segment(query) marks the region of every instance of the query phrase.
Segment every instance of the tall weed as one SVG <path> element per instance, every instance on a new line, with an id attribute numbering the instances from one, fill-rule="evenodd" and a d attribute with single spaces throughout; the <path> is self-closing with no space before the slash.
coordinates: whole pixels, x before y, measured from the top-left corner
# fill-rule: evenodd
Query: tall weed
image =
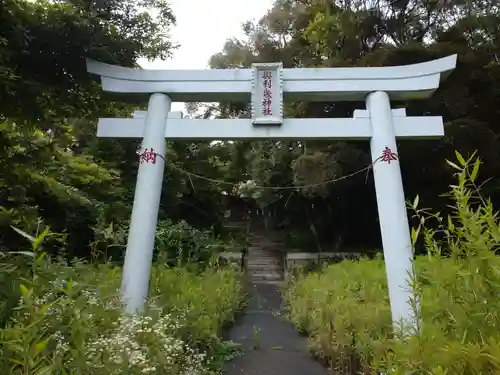
<path id="1" fill-rule="evenodd" d="M 221 330 L 224 325 L 233 321 L 235 313 L 239 308 L 243 295 L 242 285 L 238 272 L 230 268 L 224 268 L 216 271 L 212 268 L 206 269 L 199 273 L 195 273 L 184 268 L 169 268 L 157 266 L 153 271 L 152 279 L 154 284 L 151 289 L 154 300 L 168 311 L 181 314 L 187 321 L 183 337 L 189 337 L 191 343 L 200 344 L 206 348 L 207 344 L 213 341 L 217 341 L 221 334 Z"/>
<path id="2" fill-rule="evenodd" d="M 151 295 L 146 313 L 141 316 L 131 316 L 123 313 L 118 291 L 121 277 L 121 269 L 111 264 L 90 265 L 83 262 L 74 262 L 67 264 L 52 261 L 36 250 L 30 272 L 18 278 L 19 296 L 11 315 L 0 333 L 1 348 L 0 357 L 0 373 L 18 375 L 46 375 L 50 374 L 87 375 L 157 374 L 168 375 L 211 373 L 218 358 L 214 358 L 213 343 L 217 341 L 223 324 L 232 319 L 233 315 L 239 307 L 241 293 L 240 274 L 230 269 L 220 270 L 207 268 L 199 274 L 182 268 L 169 268 L 158 264 L 153 267 Z"/>
<path id="3" fill-rule="evenodd" d="M 286 293 L 290 308 L 290 318 L 299 327 L 307 331 L 311 337 L 311 348 L 318 355 L 326 358 L 336 372 L 374 374 L 381 372 L 396 374 L 500 374 L 500 261 L 496 253 L 500 240 L 499 218 L 490 201 L 483 199 L 476 184 L 479 168 L 479 160 L 465 159 L 457 153 L 457 163 L 447 162 L 456 170 L 457 184 L 452 186 L 449 194 L 453 201 L 452 213 L 446 217 L 415 208 L 421 224 L 413 230 L 414 241 L 421 237 L 425 243 L 428 253 L 416 260 L 417 279 L 415 285 L 420 302 L 420 310 L 416 312 L 420 318 L 421 325 L 419 333 L 405 340 L 393 337 L 384 263 L 381 259 L 349 261 L 327 267 L 318 273 L 293 280 Z M 434 229 L 427 224 L 435 219 Z"/>

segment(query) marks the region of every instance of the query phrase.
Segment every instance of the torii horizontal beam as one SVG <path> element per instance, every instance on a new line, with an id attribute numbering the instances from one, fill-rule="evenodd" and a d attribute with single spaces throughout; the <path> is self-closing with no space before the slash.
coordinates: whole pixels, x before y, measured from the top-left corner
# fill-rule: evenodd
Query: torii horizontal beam
<path id="1" fill-rule="evenodd" d="M 297 139 L 301 140 L 314 139 L 369 140 L 373 134 L 368 111 L 358 110 L 354 112 L 354 118 L 344 118 L 284 119 L 283 125 L 279 127 L 255 127 L 250 119 L 182 119 L 179 112 L 170 113 L 165 125 L 165 137 L 170 140 L 231 140 L 254 139 Z M 433 116 L 423 117 L 406 117 L 403 110 L 393 110 L 393 116 L 396 138 L 438 138 L 444 136 L 444 130 L 442 118 Z M 135 112 L 134 118 L 100 118 L 98 125 L 97 136 L 109 138 L 143 138 L 145 126 L 145 112 Z"/>
<path id="2" fill-rule="evenodd" d="M 380 91 L 387 92 L 392 100 L 424 99 L 430 96 L 438 87 L 440 82 L 455 68 L 457 55 L 452 55 L 443 58 L 423 63 L 402 66 L 386 67 L 320 68 L 303 68 L 283 69 L 283 93 L 285 100 L 296 101 L 363 101 L 369 92 Z M 140 97 L 147 98 L 150 94 L 159 92 L 168 94 L 172 101 L 189 102 L 217 102 L 221 101 L 238 102 L 250 102 L 252 87 L 252 69 L 174 70 L 149 70 L 128 68 L 87 60 L 87 71 L 101 76 L 103 90 L 114 93 L 139 94 Z"/>

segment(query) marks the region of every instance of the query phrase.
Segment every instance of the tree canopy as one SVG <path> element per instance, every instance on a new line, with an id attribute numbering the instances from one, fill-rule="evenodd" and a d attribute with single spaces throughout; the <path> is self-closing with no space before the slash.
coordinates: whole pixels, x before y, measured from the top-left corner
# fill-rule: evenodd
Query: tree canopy
<path id="1" fill-rule="evenodd" d="M 98 116 L 129 116 L 136 106 L 114 101 L 102 94 L 99 82 L 85 71 L 85 58 L 137 68 L 138 58 L 168 58 L 176 48 L 167 33 L 176 20 L 167 2 L 160 0 L 38 1 L 6 0 L 0 4 L 0 207 L 0 247 L 17 248 L 19 239 L 9 226 L 14 225 L 31 233 L 49 226 L 60 235 L 51 237 L 54 247 L 69 257 L 106 253 L 110 245 L 123 244 L 130 213 L 138 161 L 136 140 L 106 140 L 94 138 Z M 500 86 L 499 46 L 500 21 L 497 3 L 482 0 L 340 1 L 314 0 L 278 0 L 260 20 L 243 24 L 244 39 L 228 38 L 224 48 L 210 59 L 211 68 L 247 68 L 254 62 L 282 61 L 285 67 L 385 66 L 418 63 L 457 53 L 459 66 L 430 99 L 393 105 L 406 108 L 409 115 L 443 115 L 447 134 L 440 140 L 406 140 L 398 143 L 406 196 L 410 199 L 419 194 L 421 205 L 446 212 L 446 201 L 441 195 L 452 181 L 446 161 L 457 150 L 466 155 L 478 149 L 482 164 L 482 193 L 497 204 L 499 197 L 499 127 L 497 123 Z M 368 249 L 381 246 L 373 182 L 370 173 L 361 173 L 337 183 L 322 183 L 366 168 L 371 161 L 367 142 L 285 141 L 268 140 L 247 142 L 169 142 L 160 217 L 175 222 L 183 220 L 200 229 L 212 228 L 216 234 L 225 215 L 240 199 L 258 206 L 273 227 L 286 231 L 290 248 L 317 249 Z M 286 117 L 350 117 L 355 109 L 364 108 L 364 103 L 286 103 Z M 215 105 L 192 104 L 188 107 L 191 117 L 202 108 L 201 117 L 250 117 L 248 103 L 219 103 Z M 238 184 L 250 180 L 260 187 L 284 187 L 288 189 L 257 189 L 247 198 L 239 198 Z M 201 179 L 185 174 L 182 170 L 206 177 Z M 299 187 L 321 183 L 313 187 Z"/>
<path id="2" fill-rule="evenodd" d="M 422 204 L 446 210 L 446 201 L 439 197 L 451 182 L 445 158 L 451 158 L 455 149 L 466 155 L 478 150 L 483 163 L 484 175 L 491 178 L 482 188 L 485 195 L 498 199 L 498 134 L 497 115 L 499 66 L 498 61 L 499 13 L 495 4 L 482 1 L 398 1 L 390 2 L 277 0 L 267 14 L 259 21 L 244 25 L 245 39 L 229 39 L 222 51 L 214 55 L 210 62 L 212 68 L 248 67 L 252 62 L 283 61 L 285 67 L 326 67 L 403 65 L 426 61 L 458 53 L 458 67 L 452 75 L 429 100 L 394 104 L 406 108 L 409 115 L 442 115 L 445 121 L 446 135 L 442 140 L 429 141 L 415 140 L 401 141 L 399 148 L 407 198 L 420 194 Z M 317 242 L 352 247 L 379 246 L 377 215 L 372 177 L 358 176 L 346 181 L 293 192 L 275 191 L 265 196 L 263 204 L 279 223 L 298 230 L 301 226 L 304 236 L 316 236 Z M 368 145 L 363 143 L 312 141 L 279 142 L 270 140 L 265 142 L 233 143 L 233 155 L 245 154 L 246 166 L 238 172 L 256 181 L 257 185 L 275 185 L 282 186 L 314 183 L 349 174 L 370 163 Z M 363 103 L 290 103 L 285 111 L 289 117 L 351 117 L 354 109 L 365 108 Z M 247 104 L 222 103 L 216 108 L 209 108 L 213 114 L 217 109 L 221 116 L 249 116 Z"/>

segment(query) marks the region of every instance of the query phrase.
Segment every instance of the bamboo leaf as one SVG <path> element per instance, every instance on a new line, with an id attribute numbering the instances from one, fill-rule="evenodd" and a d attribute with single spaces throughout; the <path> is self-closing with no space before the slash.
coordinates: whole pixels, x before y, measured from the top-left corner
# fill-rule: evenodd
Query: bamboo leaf
<path id="1" fill-rule="evenodd" d="M 28 288 L 23 284 L 21 284 L 19 288 L 21 293 L 24 298 L 28 298 L 30 294 L 30 292 Z"/>
<path id="2" fill-rule="evenodd" d="M 454 163 L 448 160 L 446 160 L 446 163 L 455 169 L 459 170 L 460 171 L 463 169 L 461 168 Z"/>
<path id="3" fill-rule="evenodd" d="M 450 215 L 448 215 L 448 230 L 449 228 L 450 232 L 453 232 L 455 228 L 452 220 Z"/>
<path id="4" fill-rule="evenodd" d="M 47 346 L 49 342 L 48 338 L 47 340 L 45 340 L 36 344 L 35 347 L 35 355 L 37 355 L 41 353 Z"/>
<path id="5" fill-rule="evenodd" d="M 52 373 L 52 368 L 51 366 L 47 366 L 37 370 L 34 375 L 51 375 Z"/>
<path id="6" fill-rule="evenodd" d="M 16 359 L 15 358 L 11 358 L 10 357 L 9 362 L 23 366 L 24 364 L 24 362 Z"/>
<path id="7" fill-rule="evenodd" d="M 419 201 L 419 195 L 417 195 L 414 200 L 412 205 L 413 209 L 416 209 L 418 207 Z"/>
<path id="8" fill-rule="evenodd" d="M 11 225 L 10 227 L 19 234 L 27 239 L 32 243 L 35 242 L 36 239 L 32 236 L 25 232 Z"/>
<path id="9" fill-rule="evenodd" d="M 416 245 L 415 244 L 418 238 L 419 232 L 419 230 L 414 230 L 416 229 L 412 227 L 411 232 L 411 237 L 412 245 Z"/>
<path id="10" fill-rule="evenodd" d="M 33 249 L 37 249 L 43 241 L 47 235 L 49 233 L 50 229 L 49 227 L 46 227 L 42 233 L 35 238 L 32 245 Z"/>
<path id="11" fill-rule="evenodd" d="M 475 161 L 474 166 L 470 176 L 471 181 L 474 182 L 476 179 L 477 178 L 480 166 L 480 160 L 478 159 L 476 159 L 476 163 Z"/>
<path id="12" fill-rule="evenodd" d="M 17 255 L 23 255 L 28 256 L 34 258 L 35 256 L 36 255 L 32 252 L 26 251 L 11 251 L 13 252 L 8 252 L 8 254 Z"/>
<path id="13" fill-rule="evenodd" d="M 462 155 L 457 151 L 455 151 L 455 156 L 456 154 L 457 159 L 461 165 L 465 167 L 467 163 L 466 162 Z"/>

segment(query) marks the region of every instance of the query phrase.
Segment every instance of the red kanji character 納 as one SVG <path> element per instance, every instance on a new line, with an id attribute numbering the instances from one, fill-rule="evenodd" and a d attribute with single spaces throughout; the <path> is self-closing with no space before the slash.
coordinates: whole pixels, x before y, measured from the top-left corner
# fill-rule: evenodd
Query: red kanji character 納
<path id="1" fill-rule="evenodd" d="M 151 162 L 152 164 L 156 164 L 156 158 L 157 154 L 155 153 L 153 148 L 150 148 L 149 152 L 146 148 L 144 151 L 140 156 L 140 163 L 142 164 L 143 162 L 147 163 Z"/>

